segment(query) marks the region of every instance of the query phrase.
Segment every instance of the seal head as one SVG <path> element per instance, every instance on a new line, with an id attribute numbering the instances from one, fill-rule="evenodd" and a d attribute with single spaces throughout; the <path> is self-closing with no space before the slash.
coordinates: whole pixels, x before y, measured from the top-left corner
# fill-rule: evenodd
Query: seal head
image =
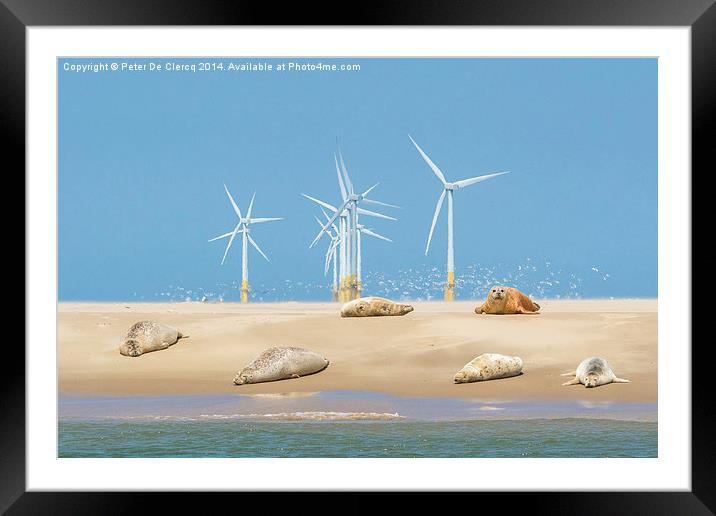
<path id="1" fill-rule="evenodd" d="M 135 339 L 128 339 L 123 343 L 122 343 L 119 349 L 120 353 L 125 356 L 136 357 L 142 354 L 141 344 Z"/>

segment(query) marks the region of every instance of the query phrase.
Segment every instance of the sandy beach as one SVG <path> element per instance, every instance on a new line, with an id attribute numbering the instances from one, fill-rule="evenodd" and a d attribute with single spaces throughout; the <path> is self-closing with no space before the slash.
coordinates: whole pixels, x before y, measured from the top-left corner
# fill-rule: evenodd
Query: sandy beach
<path id="1" fill-rule="evenodd" d="M 399 396 L 475 398 L 501 400 L 588 400 L 634 402 L 657 402 L 657 300 L 539 300 L 543 310 L 537 315 L 492 316 L 473 314 L 476 302 L 415 302 L 415 312 L 402 317 L 340 318 L 337 303 L 258 303 L 245 305 L 230 303 L 60 303 L 58 317 L 58 343 L 59 390 L 61 395 L 150 395 L 300 393 L 323 391 L 375 391 Z M 270 346 L 297 346 L 309 348 L 330 358 L 330 366 L 321 373 L 297 379 L 251 385 L 234 386 L 233 375 L 263 350 Z M 168 349 L 133 358 L 120 355 L 117 346 L 132 323 L 145 319 L 170 324 L 189 336 Z M 485 351 L 518 355 L 524 360 L 524 374 L 514 378 L 467 384 L 453 384 L 453 375 L 466 363 Z M 630 379 L 632 383 L 608 385 L 593 390 L 579 386 L 563 387 L 560 374 L 575 369 L 580 361 L 589 356 L 605 357 L 619 376 Z"/>

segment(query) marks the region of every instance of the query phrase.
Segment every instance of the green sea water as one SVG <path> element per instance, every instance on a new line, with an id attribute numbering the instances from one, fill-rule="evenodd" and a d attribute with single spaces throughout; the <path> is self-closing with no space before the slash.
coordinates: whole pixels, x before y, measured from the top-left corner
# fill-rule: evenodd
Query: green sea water
<path id="1" fill-rule="evenodd" d="M 580 419 L 533 420 L 441 421 L 279 421 L 195 420 L 129 421 L 123 420 L 87 421 L 61 421 L 59 427 L 59 457 L 340 457 L 344 458 L 367 457 L 373 458 L 390 457 L 416 458 L 421 457 L 513 457 L 657 457 L 657 423 L 650 422 Z"/>
<path id="2" fill-rule="evenodd" d="M 181 397 L 61 398 L 59 404 L 58 457 L 150 457 L 163 458 L 186 457 L 265 457 L 413 458 L 580 457 L 658 457 L 656 405 L 584 402 L 508 402 L 450 399 L 433 400 L 351 392 L 323 392 L 304 397 L 193 396 Z"/>

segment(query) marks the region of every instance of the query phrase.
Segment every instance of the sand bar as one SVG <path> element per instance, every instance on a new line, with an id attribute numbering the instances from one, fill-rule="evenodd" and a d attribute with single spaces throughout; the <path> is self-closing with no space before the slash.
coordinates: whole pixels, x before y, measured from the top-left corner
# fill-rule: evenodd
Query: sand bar
<path id="1" fill-rule="evenodd" d="M 332 391 L 375 391 L 399 396 L 473 398 L 488 400 L 583 400 L 654 403 L 657 399 L 657 300 L 539 300 L 543 312 L 537 315 L 493 316 L 473 314 L 477 301 L 443 302 L 414 302 L 415 312 L 402 317 L 340 318 L 337 303 L 259 303 L 244 305 L 233 303 L 60 303 L 58 315 L 59 393 L 73 395 L 140 395 L 243 394 Z M 332 362 L 324 372 L 298 379 L 236 387 L 232 382 L 234 374 L 268 346 L 301 346 L 323 354 Z M 125 332 L 134 322 L 147 319 L 172 325 L 191 336 L 166 350 L 132 358 L 121 356 L 117 349 Z M 452 383 L 453 374 L 477 355 L 487 352 L 519 355 L 524 361 L 524 375 L 508 379 L 460 385 Z M 581 386 L 563 387 L 561 373 L 571 370 L 586 356 L 602 356 L 611 362 L 618 375 L 632 380 L 631 384 L 616 384 L 588 390 Z"/>

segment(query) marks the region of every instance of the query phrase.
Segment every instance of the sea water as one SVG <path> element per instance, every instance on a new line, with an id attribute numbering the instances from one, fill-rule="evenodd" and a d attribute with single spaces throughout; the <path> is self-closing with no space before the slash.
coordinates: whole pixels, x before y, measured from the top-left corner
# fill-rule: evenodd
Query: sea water
<path id="1" fill-rule="evenodd" d="M 502 401 L 402 398 L 370 393 L 332 392 L 261 396 L 196 396 L 96 398 L 62 398 L 59 405 L 58 457 L 224 457 L 277 457 L 408 458 L 431 457 L 451 458 L 538 457 L 658 457 L 656 405 L 571 402 Z"/>
<path id="2" fill-rule="evenodd" d="M 392 457 L 415 458 L 420 457 L 469 458 L 492 457 L 657 457 L 657 423 L 649 422 L 575 418 L 561 419 L 460 421 L 343 421 L 337 422 L 315 421 L 165 420 L 128 420 L 59 421 L 59 457 L 151 457 L 160 458 L 193 457 L 338 457 L 344 458 L 367 457 L 373 458 Z"/>

